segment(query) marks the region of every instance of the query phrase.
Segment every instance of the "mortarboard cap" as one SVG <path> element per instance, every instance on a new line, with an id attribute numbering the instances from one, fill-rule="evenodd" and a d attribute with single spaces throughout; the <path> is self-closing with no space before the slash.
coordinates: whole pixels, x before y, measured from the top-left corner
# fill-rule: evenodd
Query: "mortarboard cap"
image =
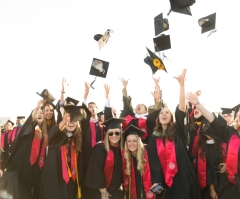
<path id="1" fill-rule="evenodd" d="M 167 31 L 169 28 L 169 24 L 168 19 L 164 18 L 163 17 L 163 13 L 160 14 L 154 18 L 155 35 L 156 36 L 160 34 L 164 31 Z"/>
<path id="2" fill-rule="evenodd" d="M 96 58 L 93 58 L 92 65 L 91 63 L 90 73 L 88 74 L 99 77 L 106 78 L 108 70 L 109 64 L 110 63 Z"/>
<path id="3" fill-rule="evenodd" d="M 240 110 L 240 104 L 236 105 L 238 106 L 233 107 L 233 109 L 232 109 L 234 112 L 234 117 L 235 119 L 237 114 Z"/>
<path id="4" fill-rule="evenodd" d="M 121 124 L 122 123 L 126 120 L 122 118 L 113 118 L 113 117 L 105 121 L 102 125 L 106 126 L 105 127 L 106 132 L 108 129 L 113 129 L 117 128 L 122 129 Z"/>
<path id="5" fill-rule="evenodd" d="M 104 111 L 102 111 L 96 114 L 98 115 L 96 116 L 101 117 L 99 116 L 104 115 Z"/>
<path id="6" fill-rule="evenodd" d="M 69 112 L 70 116 L 70 122 L 75 122 L 79 121 L 79 122 L 83 120 L 87 120 L 88 116 L 89 118 L 90 112 L 88 110 L 86 106 L 68 106 L 67 108 Z M 64 108 L 65 110 L 65 107 Z"/>
<path id="7" fill-rule="evenodd" d="M 170 6 L 171 6 L 170 10 L 168 14 L 169 15 L 171 11 L 179 13 L 188 15 L 192 15 L 191 11 L 189 6 L 193 5 L 195 2 L 195 0 L 187 0 L 189 1 L 181 0 L 169 0 L 170 2 Z"/>
<path id="8" fill-rule="evenodd" d="M 17 116 L 17 119 L 25 119 L 25 116 Z"/>
<path id="9" fill-rule="evenodd" d="M 133 125 L 129 125 L 125 131 L 124 132 L 124 137 L 125 139 L 123 140 L 126 140 L 127 136 L 132 135 L 138 135 L 139 137 L 143 137 L 146 133 L 140 129 L 136 127 Z"/>
<path id="10" fill-rule="evenodd" d="M 167 71 L 163 62 L 158 56 L 147 48 L 147 50 L 149 54 L 149 56 L 147 56 L 144 60 L 145 63 L 149 65 L 151 69 L 153 74 L 156 74 L 154 73 L 158 70 L 165 70 L 167 73 Z"/>
<path id="11" fill-rule="evenodd" d="M 70 108 L 77 105 L 79 101 L 74 99 L 70 97 L 67 97 L 65 100 L 63 107 L 68 114 L 70 112 Z"/>
<path id="12" fill-rule="evenodd" d="M 41 96 L 45 101 L 46 99 L 46 102 L 54 107 L 55 110 L 56 107 L 53 103 L 54 100 L 55 102 L 55 99 L 51 93 L 46 89 L 44 89 L 40 95 L 37 91 L 36 93 Z"/>
<path id="13" fill-rule="evenodd" d="M 201 29 L 201 33 L 204 33 L 209 31 L 215 29 L 216 19 L 216 13 L 210 15 L 199 19 L 198 22 L 199 26 L 203 29 Z"/>
<path id="14" fill-rule="evenodd" d="M 109 28 L 103 35 L 99 34 L 96 34 L 94 37 L 94 39 L 98 42 L 99 50 L 101 50 L 108 41 L 110 37 L 110 32 L 112 32 Z"/>
<path id="15" fill-rule="evenodd" d="M 8 122 L 12 124 L 13 127 L 14 125 L 14 124 L 11 120 L 7 120 L 7 124 Z"/>
<path id="16" fill-rule="evenodd" d="M 171 49 L 171 46 L 170 35 L 161 34 L 161 35 L 155 38 L 153 38 L 154 45 L 155 49 L 156 52 L 163 51 L 169 49 Z"/>
<path id="17" fill-rule="evenodd" d="M 221 108 L 222 112 L 222 114 L 228 114 L 232 113 L 232 109 L 228 108 Z"/>

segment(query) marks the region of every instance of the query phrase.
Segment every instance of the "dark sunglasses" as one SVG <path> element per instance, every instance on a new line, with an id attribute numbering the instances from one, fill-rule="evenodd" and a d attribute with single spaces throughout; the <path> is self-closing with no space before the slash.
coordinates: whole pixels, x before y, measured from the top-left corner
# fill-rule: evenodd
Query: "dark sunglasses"
<path id="1" fill-rule="evenodd" d="M 117 136 L 121 135 L 120 134 L 120 132 L 109 132 L 109 136 L 113 136 L 115 134 Z"/>

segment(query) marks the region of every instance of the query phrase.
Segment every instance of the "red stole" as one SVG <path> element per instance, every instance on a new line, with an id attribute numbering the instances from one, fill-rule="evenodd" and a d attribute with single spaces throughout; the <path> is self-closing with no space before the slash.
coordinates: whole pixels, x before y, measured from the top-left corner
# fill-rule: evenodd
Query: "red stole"
<path id="1" fill-rule="evenodd" d="M 1 137 L 1 143 L 3 150 L 5 146 L 4 145 L 5 143 L 4 142 L 6 133 L 8 137 L 8 143 L 7 143 L 9 146 L 12 134 L 12 130 L 9 130 L 7 134 L 5 130 Z"/>
<path id="2" fill-rule="evenodd" d="M 20 130 L 21 129 L 21 125 L 20 127 L 16 126 L 17 127 L 14 127 L 11 138 L 11 142 L 13 142 L 14 141 L 16 136 Z"/>
<path id="3" fill-rule="evenodd" d="M 89 123 L 90 125 L 91 141 L 91 147 L 93 148 L 95 145 L 97 141 L 96 140 L 96 129 L 95 122 L 90 121 Z M 102 124 L 101 126 L 98 122 L 99 129 L 100 127 L 102 134 L 102 141 L 104 136 L 103 135 L 103 129 Z"/>
<path id="4" fill-rule="evenodd" d="M 222 162 L 225 163 L 226 163 L 226 151 L 227 143 L 221 143 L 222 151 Z"/>
<path id="5" fill-rule="evenodd" d="M 74 145 L 72 141 L 71 152 L 71 163 L 70 168 L 67 161 L 68 151 L 68 147 L 65 145 L 61 146 L 61 152 L 62 170 L 62 174 L 63 178 L 66 183 L 66 185 L 69 181 L 69 180 L 71 176 L 73 180 L 75 183 L 77 170 L 77 165 L 78 153 L 76 153 L 74 149 Z"/>
<path id="6" fill-rule="evenodd" d="M 106 189 L 110 184 L 112 179 L 114 164 L 114 152 L 111 150 L 110 149 L 108 153 L 105 161 L 104 172 L 106 180 Z"/>
<path id="7" fill-rule="evenodd" d="M 237 183 L 235 177 L 235 176 L 238 172 L 238 154 L 240 146 L 240 138 L 235 134 L 233 134 L 230 139 L 228 146 L 227 156 L 226 161 L 226 170 L 227 176 L 229 180 L 231 183 L 235 184 Z"/>
<path id="8" fill-rule="evenodd" d="M 43 142 L 42 147 L 40 146 L 41 144 L 41 140 L 36 134 L 40 131 L 37 129 L 35 129 L 35 134 L 32 143 L 30 158 L 30 162 L 31 166 L 38 160 L 38 164 L 40 169 L 43 167 L 45 158 L 46 150 L 46 148 L 48 144 L 48 140 L 46 136 L 42 134 L 43 138 Z M 41 152 L 40 149 L 40 147 L 41 148 Z M 39 156 L 39 160 L 38 158 Z"/>
<path id="9" fill-rule="evenodd" d="M 200 154 L 202 150 L 199 148 L 198 152 L 197 167 L 197 171 L 198 181 L 201 189 L 203 189 L 206 185 L 206 160 L 204 156 L 203 160 L 200 156 Z"/>
<path id="10" fill-rule="evenodd" d="M 192 150 L 192 155 L 195 157 L 197 157 L 198 149 L 198 142 L 200 134 L 201 127 L 199 126 L 197 130 L 197 134 L 194 138 L 194 140 Z M 195 162 L 192 162 L 193 169 L 194 168 L 198 167 L 197 166 Z"/>
<path id="11" fill-rule="evenodd" d="M 162 166 L 165 180 L 165 183 L 170 187 L 172 187 L 174 177 L 178 171 L 177 161 L 176 158 L 175 143 L 174 141 L 170 141 L 170 140 L 166 138 L 165 143 L 165 147 L 161 138 L 156 138 L 156 144 L 158 155 L 161 165 Z"/>
<path id="12" fill-rule="evenodd" d="M 128 115 L 124 118 L 125 120 L 122 124 L 122 129 L 125 130 L 128 126 L 132 120 L 136 120 L 137 118 L 138 122 L 138 126 L 137 127 L 143 131 L 145 132 L 144 136 L 141 138 L 144 139 L 148 136 L 147 128 L 147 124 L 146 119 L 142 118 L 139 118 L 133 117 L 129 115 Z"/>

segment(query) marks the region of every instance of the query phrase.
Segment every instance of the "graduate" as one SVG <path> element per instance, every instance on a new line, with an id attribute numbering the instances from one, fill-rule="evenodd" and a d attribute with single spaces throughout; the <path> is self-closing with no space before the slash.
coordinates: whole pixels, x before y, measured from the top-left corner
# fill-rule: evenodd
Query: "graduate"
<path id="1" fill-rule="evenodd" d="M 10 152 L 11 142 L 12 131 L 14 123 L 12 121 L 8 120 L 4 126 L 4 130 L 5 129 L 2 134 L 1 139 L 1 147 L 3 150 L 1 157 L 2 162 L 2 166 L 4 169 L 7 160 L 8 160 Z"/>
<path id="2" fill-rule="evenodd" d="M 180 87 L 180 91 L 179 104 L 176 109 L 175 114 L 176 123 L 174 119 L 172 112 L 166 107 L 162 108 L 156 121 L 156 126 L 154 132 L 149 139 L 148 147 L 149 149 L 149 158 L 152 175 L 153 176 L 152 180 L 154 184 L 160 184 L 166 189 L 165 193 L 164 198 L 171 199 L 177 199 L 181 198 L 188 199 L 201 199 L 201 194 L 197 179 L 190 160 L 186 145 L 187 136 L 186 134 L 184 122 L 186 105 L 185 104 L 185 79 L 186 69 L 184 69 L 181 75 L 177 77 L 174 77 L 178 80 Z"/>
<path id="3" fill-rule="evenodd" d="M 72 199 L 81 198 L 81 186 L 79 181 L 80 175 L 78 162 L 80 157 L 80 152 L 82 145 L 82 133 L 85 129 L 87 123 L 90 117 L 90 114 L 86 106 L 83 104 L 82 106 L 78 106 L 70 105 L 63 106 L 66 111 L 64 114 L 60 123 L 52 128 L 49 133 L 49 144 L 48 155 L 46 159 L 45 167 L 43 171 L 41 184 L 40 191 L 40 199 Z"/>
<path id="4" fill-rule="evenodd" d="M 130 125 L 124 132 L 124 149 L 122 154 L 123 160 L 123 172 L 124 180 L 123 178 L 124 186 L 125 190 L 126 190 L 125 194 L 126 198 L 131 199 L 154 199 L 156 198 L 154 194 L 150 189 L 156 186 L 152 184 L 152 177 L 150 169 L 150 164 L 148 156 L 149 153 L 147 149 L 144 145 L 141 140 L 142 134 L 143 136 L 145 132 L 138 128 L 132 125 Z"/>
<path id="5" fill-rule="evenodd" d="M 46 148 L 48 144 L 48 139 L 46 122 L 43 113 L 42 108 L 46 102 L 45 100 L 40 100 L 35 109 L 31 113 L 22 127 L 21 131 L 15 139 L 11 154 L 6 164 L 3 168 L 5 172 L 12 172 L 16 171 L 18 175 L 19 199 L 39 199 L 39 192 L 42 170 L 44 166 L 45 162 L 46 154 Z"/>
<path id="6" fill-rule="evenodd" d="M 133 108 L 131 102 L 131 97 L 127 95 L 127 90 L 128 80 L 124 80 L 123 78 L 119 78 L 122 83 L 124 87 L 122 93 L 123 91 L 123 108 L 122 112 L 120 116 L 121 118 L 125 118 L 126 120 L 123 124 L 123 130 L 125 130 L 129 125 L 133 125 L 145 131 L 145 133 L 142 138 L 143 143 L 147 144 L 149 136 L 152 134 L 152 131 L 155 125 L 155 121 L 157 117 L 158 113 L 158 111 L 161 107 L 162 103 L 160 86 L 158 85 L 159 81 L 159 79 L 157 79 L 153 78 L 155 83 L 155 92 L 153 93 L 152 94 L 154 98 L 155 104 L 155 111 L 150 114 L 148 114 L 147 107 L 143 104 L 137 104 L 136 108 L 134 113 Z"/>
<path id="7" fill-rule="evenodd" d="M 17 116 L 16 125 L 13 129 L 11 137 L 11 143 L 14 143 L 12 142 L 16 139 L 15 138 L 21 129 L 21 127 L 22 127 L 24 122 L 25 116 Z"/>
<path id="8" fill-rule="evenodd" d="M 111 117 L 111 118 L 106 120 L 103 124 L 105 126 L 106 136 L 105 134 L 104 142 L 100 142 L 96 144 L 92 151 L 90 159 L 89 164 L 85 178 L 85 186 L 89 188 L 89 198 L 100 199 L 123 199 L 124 193 L 120 188 L 123 182 L 122 165 L 122 161 L 121 152 L 123 140 L 123 132 L 121 127 L 121 123 L 122 123 L 124 119 L 116 118 Z M 105 118 L 108 118 L 105 110 Z M 110 114 L 111 114 L 111 108 L 109 110 Z"/>

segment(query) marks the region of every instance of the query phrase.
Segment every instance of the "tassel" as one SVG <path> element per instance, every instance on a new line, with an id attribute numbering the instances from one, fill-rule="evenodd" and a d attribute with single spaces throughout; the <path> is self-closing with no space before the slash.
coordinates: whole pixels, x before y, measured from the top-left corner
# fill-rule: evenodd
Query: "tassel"
<path id="1" fill-rule="evenodd" d="M 73 177 L 72 176 L 70 169 L 68 167 L 68 173 L 69 177 Z"/>

